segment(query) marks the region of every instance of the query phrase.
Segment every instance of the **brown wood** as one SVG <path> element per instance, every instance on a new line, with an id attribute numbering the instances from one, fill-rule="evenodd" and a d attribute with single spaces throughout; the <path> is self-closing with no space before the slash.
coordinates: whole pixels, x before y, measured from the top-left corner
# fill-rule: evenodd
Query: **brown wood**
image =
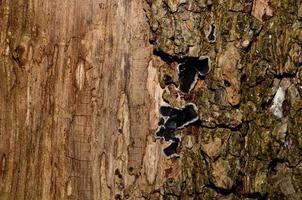
<path id="1" fill-rule="evenodd" d="M 136 187 L 152 185 L 155 178 L 157 157 L 152 156 L 143 162 L 144 155 L 159 151 L 151 137 L 147 148 L 146 138 L 149 134 L 149 108 L 151 96 L 146 88 L 147 72 L 152 49 L 149 44 L 148 35 L 149 29 L 144 11 L 145 1 L 67 0 L 44 1 L 32 0 L 0 0 L 1 10 L 1 42 L 0 75 L 1 79 L 0 94 L 0 158 L 1 162 L 0 179 L 0 199 L 112 199 L 116 196 L 123 195 L 124 188 L 128 188 L 133 200 L 142 194 L 133 193 Z M 151 177 L 147 179 L 144 174 L 146 170 Z"/>

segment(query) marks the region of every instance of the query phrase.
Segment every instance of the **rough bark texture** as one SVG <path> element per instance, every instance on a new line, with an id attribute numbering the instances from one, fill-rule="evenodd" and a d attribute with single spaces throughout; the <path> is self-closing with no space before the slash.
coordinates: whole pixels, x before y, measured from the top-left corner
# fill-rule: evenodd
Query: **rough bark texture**
<path id="1" fill-rule="evenodd" d="M 174 106 L 179 106 L 179 99 L 198 105 L 201 124 L 199 128 L 188 128 L 179 132 L 183 139 L 180 151 L 181 157 L 179 161 L 182 170 L 181 176 L 172 178 L 165 189 L 164 196 L 170 199 L 241 199 L 249 198 L 256 199 L 301 199 L 302 179 L 301 151 L 302 115 L 301 99 L 302 89 L 301 47 L 302 41 L 301 0 L 243 0 L 239 1 L 209 0 L 156 0 L 150 2 L 151 9 L 150 18 L 150 23 L 152 34 L 150 39 L 154 45 L 158 55 L 167 62 L 165 68 L 169 67 L 176 71 L 177 60 L 194 57 L 209 56 L 211 60 L 211 71 L 204 80 L 199 80 L 194 89 L 188 94 L 175 94 L 171 92 L 175 86 L 166 87 L 163 97 L 165 101 Z M 162 77 L 169 72 L 160 68 L 159 72 Z"/>
<path id="2" fill-rule="evenodd" d="M 100 199 L 104 200 L 121 199 L 287 199 L 301 199 L 302 181 L 302 63 L 302 0 L 155 0 L 151 1 L 93 0 L 0 0 L 0 199 Z M 181 107 L 187 103 L 195 103 L 199 111 L 200 122 L 176 132 L 182 139 L 181 145 L 177 150 L 181 157 L 177 159 L 166 159 L 161 151 L 166 142 L 153 138 L 159 117 L 159 107 L 164 102 L 176 107 Z M 199 80 L 193 90 L 186 95 L 178 91 L 177 63 L 180 58 L 207 56 L 211 59 L 211 70 L 204 80 Z M 166 86 L 162 81 L 165 74 L 170 74 L 176 84 Z"/>

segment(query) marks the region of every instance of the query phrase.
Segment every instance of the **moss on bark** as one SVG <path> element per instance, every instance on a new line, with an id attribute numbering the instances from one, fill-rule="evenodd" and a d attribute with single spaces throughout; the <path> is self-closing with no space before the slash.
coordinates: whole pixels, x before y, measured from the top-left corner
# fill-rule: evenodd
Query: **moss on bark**
<path id="1" fill-rule="evenodd" d="M 302 186 L 301 181 L 301 154 L 302 112 L 301 55 L 302 33 L 301 10 L 301 1 L 287 0 L 281 1 L 273 0 L 267 1 L 247 0 L 243 1 L 173 0 L 156 0 L 151 3 L 151 16 L 150 20 L 151 34 L 151 41 L 156 49 L 171 56 L 180 58 L 202 56 L 209 56 L 212 64 L 211 72 L 204 80 L 200 80 L 196 87 L 187 95 L 182 96 L 185 101 L 198 104 L 201 126 L 193 131 L 189 128 L 182 132 L 184 139 L 181 151 L 181 158 L 183 173 L 181 178 L 174 180 L 173 189 L 178 188 L 178 192 L 168 192 L 163 195 L 169 199 L 244 199 L 248 198 L 257 199 L 300 199 Z M 278 108 L 282 116 L 275 115 L 276 99 L 283 93 L 282 100 Z M 214 23 L 216 30 L 214 43 L 207 38 Z M 186 148 L 185 143 L 188 137 L 194 137 L 194 147 L 190 149 Z M 278 89 L 283 92 L 277 93 Z"/>

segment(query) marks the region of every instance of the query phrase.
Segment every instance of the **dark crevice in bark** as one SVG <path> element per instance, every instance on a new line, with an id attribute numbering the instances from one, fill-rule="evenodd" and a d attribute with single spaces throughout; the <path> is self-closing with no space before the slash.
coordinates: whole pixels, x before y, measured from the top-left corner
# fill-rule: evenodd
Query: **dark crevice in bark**
<path id="1" fill-rule="evenodd" d="M 167 53 L 159 49 L 154 49 L 153 51 L 153 55 L 160 57 L 162 61 L 166 62 L 166 63 L 170 64 L 174 62 L 181 63 L 186 63 L 192 65 L 196 65 L 196 62 L 201 61 L 209 57 L 204 56 L 204 59 L 199 57 L 185 56 L 187 55 L 179 56 L 174 56 Z"/>
<path id="2" fill-rule="evenodd" d="M 274 173 L 276 172 L 276 168 L 278 164 L 287 163 L 288 163 L 288 161 L 284 159 L 279 158 L 275 158 L 273 159 L 269 162 L 268 167 L 269 172 L 273 172 Z"/>
<path id="3" fill-rule="evenodd" d="M 215 185 L 213 182 L 209 181 L 209 183 L 205 185 L 207 187 L 214 190 L 216 192 L 225 196 L 232 194 L 237 195 L 235 196 L 249 198 L 260 200 L 267 200 L 268 198 L 268 194 L 266 193 L 262 194 L 259 192 L 254 192 L 242 193 L 241 191 L 243 186 L 243 182 L 240 180 L 236 180 L 235 184 L 229 189 L 222 188 Z"/>
<path id="4" fill-rule="evenodd" d="M 214 190 L 216 192 L 223 195 L 229 195 L 235 192 L 235 190 L 237 186 L 235 185 L 233 185 L 231 189 L 227 189 L 216 186 L 212 181 L 209 181 L 209 183 L 205 185 L 207 187 Z"/>
<path id="5" fill-rule="evenodd" d="M 231 130 L 232 132 L 236 132 L 240 131 L 241 127 L 242 129 L 242 124 L 240 124 L 234 127 L 229 126 L 225 124 L 217 124 L 213 127 L 205 126 L 207 125 L 202 124 L 202 121 L 201 123 L 201 127 L 204 127 L 205 128 L 214 130 L 218 128 L 227 129 Z"/>
<path id="6" fill-rule="evenodd" d="M 167 63 L 170 64 L 174 62 L 180 63 L 181 61 L 181 59 L 176 56 L 172 56 L 167 53 L 166 53 L 161 50 L 156 50 L 156 48 L 153 52 L 153 55 L 160 57 L 161 59 L 162 60 Z"/>

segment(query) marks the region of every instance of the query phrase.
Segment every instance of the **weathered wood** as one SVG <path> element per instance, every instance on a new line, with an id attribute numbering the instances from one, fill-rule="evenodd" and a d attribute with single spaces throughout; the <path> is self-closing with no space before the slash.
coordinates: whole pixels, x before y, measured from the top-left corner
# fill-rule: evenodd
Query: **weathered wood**
<path id="1" fill-rule="evenodd" d="M 89 0 L 71 1 L 5 0 L 1 2 L 1 50 L 0 75 L 1 79 L 0 98 L 1 132 L 0 149 L 1 171 L 0 169 L 0 199 L 113 199 L 119 195 L 124 196 L 123 189 L 148 185 L 145 179 L 135 181 L 140 173 L 144 177 L 144 162 L 148 171 L 154 171 L 155 159 L 143 158 L 147 151 L 159 151 L 153 140 L 148 142 L 153 144 L 146 147 L 149 133 L 149 108 L 151 96 L 146 88 L 147 72 L 152 49 L 148 40 L 149 28 L 144 10 L 145 1 L 99 1 Z M 131 199 L 137 199 L 141 194 L 139 189 L 137 193 L 130 192 Z M 151 186 L 154 181 L 154 172 L 151 179 Z"/>

